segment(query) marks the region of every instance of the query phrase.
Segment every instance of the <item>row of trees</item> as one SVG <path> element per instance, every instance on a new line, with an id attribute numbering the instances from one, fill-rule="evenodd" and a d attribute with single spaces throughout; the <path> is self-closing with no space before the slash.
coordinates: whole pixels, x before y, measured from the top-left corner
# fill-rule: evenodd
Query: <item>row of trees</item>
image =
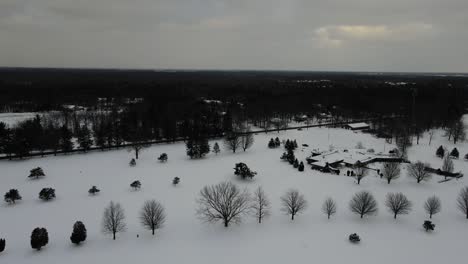
<path id="1" fill-rule="evenodd" d="M 223 222 L 224 226 L 228 227 L 230 223 L 239 223 L 244 215 L 249 214 L 253 214 L 261 224 L 263 218 L 270 215 L 271 204 L 267 196 L 260 186 L 254 191 L 253 198 L 247 190 L 241 190 L 234 184 L 230 182 L 224 182 L 219 184 L 210 186 L 206 186 L 201 190 L 197 201 L 198 207 L 196 211 L 198 216 L 204 221 L 211 222 Z M 349 210 L 362 218 L 367 215 L 375 215 L 378 211 L 378 205 L 376 200 L 370 192 L 362 191 L 355 194 L 349 202 Z M 291 220 L 294 220 L 295 216 L 303 212 L 307 207 L 307 201 L 304 196 L 298 190 L 292 189 L 281 196 L 281 211 L 291 216 Z M 386 197 L 385 205 L 395 218 L 399 215 L 407 214 L 412 210 L 413 204 L 403 193 L 388 193 Z M 424 208 L 431 219 L 434 214 L 440 213 L 441 208 L 441 202 L 439 198 L 435 196 L 430 196 L 424 204 Z M 468 218 L 468 187 L 464 187 L 460 192 L 457 201 L 458 208 Z M 322 206 L 322 211 L 329 218 L 336 213 L 337 209 L 336 203 L 331 197 L 327 197 Z"/>
<path id="2" fill-rule="evenodd" d="M 430 180 L 432 176 L 431 172 L 427 169 L 431 167 L 428 163 L 424 163 L 420 161 L 414 163 L 410 163 L 406 165 L 408 176 L 413 178 L 419 183 Z M 386 180 L 389 185 L 392 181 L 400 178 L 401 174 L 401 164 L 397 162 L 383 162 L 381 169 L 378 170 L 380 177 Z M 354 176 L 356 179 L 358 184 L 360 184 L 361 180 L 365 178 L 368 174 L 369 170 L 365 165 L 358 162 L 354 167 Z M 451 171 L 453 171 L 453 162 L 449 159 L 446 161 L 448 164 L 452 164 L 452 168 Z"/>

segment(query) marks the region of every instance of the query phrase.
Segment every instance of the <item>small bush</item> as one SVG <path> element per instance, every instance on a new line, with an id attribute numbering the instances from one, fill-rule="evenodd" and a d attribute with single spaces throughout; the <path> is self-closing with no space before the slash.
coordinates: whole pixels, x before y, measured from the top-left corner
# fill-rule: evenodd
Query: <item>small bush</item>
<path id="1" fill-rule="evenodd" d="M 100 191 L 96 186 L 92 186 L 91 189 L 89 189 L 88 193 L 92 195 L 94 195 L 100 192 Z"/>
<path id="2" fill-rule="evenodd" d="M 180 180 L 180 178 L 178 177 L 174 177 L 173 182 L 172 180 L 173 185 L 175 185 L 179 184 Z"/>
<path id="3" fill-rule="evenodd" d="M 35 178 L 38 179 L 40 177 L 44 177 L 45 175 L 45 173 L 44 173 L 42 168 L 40 167 L 36 167 L 38 168 L 35 168 L 31 170 L 30 171 L 30 175 L 27 177 L 31 178 Z"/>
<path id="4" fill-rule="evenodd" d="M 162 153 L 158 158 L 159 161 L 162 162 L 167 162 L 168 158 L 168 155 L 166 153 Z"/>
<path id="5" fill-rule="evenodd" d="M 130 184 L 130 188 L 131 187 L 135 190 L 140 189 L 141 187 L 141 182 L 138 180 L 136 180 Z"/>
<path id="6" fill-rule="evenodd" d="M 53 199 L 56 198 L 55 191 L 55 189 L 51 188 L 44 188 L 40 191 L 39 196 L 39 197 L 41 200 L 48 201 Z"/>

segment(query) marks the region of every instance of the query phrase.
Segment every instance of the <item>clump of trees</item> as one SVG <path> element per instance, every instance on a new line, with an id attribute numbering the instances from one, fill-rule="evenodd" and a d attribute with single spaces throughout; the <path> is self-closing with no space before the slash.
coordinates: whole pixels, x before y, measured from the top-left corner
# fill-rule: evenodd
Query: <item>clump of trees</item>
<path id="1" fill-rule="evenodd" d="M 87 231 L 85 225 L 80 221 L 78 221 L 74 223 L 73 228 L 72 235 L 71 233 L 70 239 L 73 244 L 79 245 L 80 243 L 85 241 L 87 237 Z"/>
<path id="2" fill-rule="evenodd" d="M 174 186 L 178 185 L 180 181 L 180 178 L 178 177 L 174 177 L 172 182 Z"/>
<path id="3" fill-rule="evenodd" d="M 31 235 L 31 239 L 30 243 L 32 248 L 37 250 L 41 250 L 41 248 L 47 245 L 49 240 L 47 230 L 44 228 L 40 228 L 38 227 L 33 230 Z"/>
<path id="4" fill-rule="evenodd" d="M 383 164 L 382 171 L 383 176 L 386 180 L 389 185 L 391 181 L 400 177 L 401 170 L 400 169 L 400 164 L 395 162 L 386 162 Z"/>
<path id="5" fill-rule="evenodd" d="M 44 177 L 45 175 L 45 173 L 44 173 L 42 168 L 40 167 L 36 167 L 38 168 L 32 168 L 34 169 L 30 170 L 30 175 L 27 177 L 31 178 L 35 178 L 38 179 L 40 177 Z"/>
<path id="6" fill-rule="evenodd" d="M 242 163 L 236 163 L 235 166 L 234 170 L 235 170 L 234 174 L 239 176 L 243 179 L 249 178 L 251 179 L 258 173 L 254 171 L 251 171 L 249 167 L 244 163 L 240 162 Z"/>
<path id="7" fill-rule="evenodd" d="M 114 203 L 112 200 L 109 205 L 105 208 L 103 216 L 102 225 L 102 232 L 106 234 L 113 234 L 113 240 L 117 239 L 116 238 L 116 234 L 120 232 L 124 232 L 126 230 L 125 217 L 124 211 L 120 203 Z"/>
<path id="8" fill-rule="evenodd" d="M 130 185 L 130 187 L 131 187 L 135 190 L 137 190 L 141 188 L 141 182 L 138 180 L 133 181 Z"/>
<path id="9" fill-rule="evenodd" d="M 298 214 L 303 213 L 307 207 L 307 202 L 305 198 L 302 194 L 300 194 L 298 190 L 294 189 L 292 189 L 288 191 L 281 197 L 281 202 L 282 206 L 281 210 L 286 214 L 291 216 L 291 220 L 294 220 L 294 217 Z"/>
<path id="10" fill-rule="evenodd" d="M 378 207 L 377 202 L 374 197 L 370 192 L 366 191 L 363 191 L 356 193 L 351 200 L 349 204 L 349 209 L 350 207 L 351 212 L 358 214 L 362 218 L 366 215 L 373 215 L 377 214 L 378 210 Z"/>
<path id="11" fill-rule="evenodd" d="M 388 193 L 386 197 L 386 199 L 385 204 L 390 212 L 393 213 L 395 220 L 397 217 L 397 215 L 409 214 L 409 213 L 412 209 L 412 202 L 408 200 L 406 196 L 402 193 Z"/>
<path id="12" fill-rule="evenodd" d="M 208 186 L 203 187 L 199 194 L 199 198 L 197 200 L 198 207 L 196 213 L 202 221 L 213 222 L 222 221 L 225 227 L 227 227 L 232 223 L 240 223 L 243 216 L 250 211 L 250 196 L 247 190 L 241 190 L 234 184 L 230 182 L 223 182 L 216 185 Z"/>
<path id="13" fill-rule="evenodd" d="M 260 185 L 255 191 L 253 195 L 252 206 L 251 206 L 253 213 L 253 214 L 257 219 L 259 224 L 260 223 L 261 223 L 263 219 L 270 215 L 270 206 L 271 208 L 270 202 L 263 189 Z"/>
<path id="14" fill-rule="evenodd" d="M 168 155 L 166 153 L 162 153 L 158 158 L 159 161 L 162 162 L 167 162 L 168 158 Z"/>
<path id="15" fill-rule="evenodd" d="M 429 214 L 429 218 L 432 218 L 432 216 L 440 212 L 441 210 L 441 202 L 439 198 L 438 197 L 434 195 L 434 196 L 429 197 L 426 201 L 424 205 L 424 208 L 427 214 Z"/>
<path id="16" fill-rule="evenodd" d="M 424 163 L 420 161 L 415 162 L 417 163 L 408 164 L 407 169 L 408 175 L 411 177 L 416 179 L 418 184 L 422 181 L 429 181 L 431 177 L 432 176 L 430 172 L 425 169 L 431 166 L 427 163 Z"/>
<path id="17" fill-rule="evenodd" d="M 297 149 L 298 145 L 296 141 L 297 140 L 291 140 L 287 139 L 284 145 L 284 148 L 288 151 L 293 151 Z"/>
<path id="18" fill-rule="evenodd" d="M 468 186 L 462 188 L 457 198 L 457 205 L 459 209 L 466 217 L 468 220 Z"/>
<path id="19" fill-rule="evenodd" d="M 144 204 L 140 212 L 140 221 L 144 228 L 152 231 L 152 235 L 154 235 L 156 230 L 162 228 L 166 218 L 164 207 L 160 203 L 155 200 L 147 200 Z"/>
<path id="20" fill-rule="evenodd" d="M 335 214 L 337 210 L 337 206 L 335 201 L 330 197 L 327 197 L 322 206 L 322 212 L 327 215 L 327 217 L 329 220 L 331 216 Z"/>
<path id="21" fill-rule="evenodd" d="M 90 195 L 94 195 L 100 192 L 100 191 L 96 186 L 92 186 L 88 191 L 88 192 Z"/>
<path id="22" fill-rule="evenodd" d="M 196 158 L 201 158 L 203 157 L 210 152 L 210 146 L 207 139 L 205 138 L 201 138 L 199 139 L 189 139 L 186 143 L 186 152 L 187 154 L 191 159 Z"/>
<path id="23" fill-rule="evenodd" d="M 55 191 L 55 189 L 48 187 L 50 188 L 43 188 L 39 193 L 39 197 L 41 200 L 48 201 L 53 199 L 56 198 Z"/>
<path id="24" fill-rule="evenodd" d="M 11 189 L 6 193 L 5 193 L 4 197 L 4 201 L 10 204 L 15 204 L 17 200 L 21 200 L 22 198 L 17 189 Z"/>
<path id="25" fill-rule="evenodd" d="M 287 161 L 292 165 L 296 159 L 295 155 L 293 150 L 289 149 L 291 150 L 287 150 L 287 152 L 283 153 L 281 157 L 279 158 L 286 161 Z"/>
<path id="26" fill-rule="evenodd" d="M 254 141 L 254 137 L 250 130 L 251 129 L 247 129 L 243 135 L 241 137 L 241 146 L 244 152 L 252 146 L 253 146 Z"/>
<path id="27" fill-rule="evenodd" d="M 276 137 L 276 139 L 271 138 L 268 144 L 268 147 L 271 148 L 277 148 L 281 145 L 280 141 L 278 137 Z"/>

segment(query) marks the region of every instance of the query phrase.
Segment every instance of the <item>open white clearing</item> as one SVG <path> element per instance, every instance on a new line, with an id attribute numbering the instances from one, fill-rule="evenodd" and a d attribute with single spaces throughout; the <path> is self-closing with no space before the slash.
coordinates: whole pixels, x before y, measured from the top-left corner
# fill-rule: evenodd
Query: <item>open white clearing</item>
<path id="1" fill-rule="evenodd" d="M 468 242 L 468 220 L 456 209 L 456 198 L 461 188 L 466 185 L 466 172 L 464 178 L 443 183 L 436 183 L 442 176 L 433 176 L 431 181 L 419 184 L 402 170 L 402 176 L 389 185 L 372 172 L 358 186 L 353 178 L 312 171 L 307 164 L 304 172 L 299 172 L 286 162 L 279 161 L 283 148 L 267 149 L 269 138 L 278 136 L 282 139 L 296 139 L 299 145 L 295 155 L 303 162 L 313 148 L 328 149 L 330 144 L 342 148 L 353 148 L 359 140 L 367 148 L 374 148 L 376 152 L 391 150 L 392 146 L 367 134 L 341 129 L 314 128 L 306 130 L 255 135 L 255 145 L 246 152 L 233 154 L 224 150 L 217 156 L 213 153 L 200 160 L 190 160 L 185 154 L 185 145 L 181 143 L 154 146 L 143 151 L 136 167 L 129 167 L 128 163 L 133 154 L 123 150 L 31 159 L 20 161 L 0 161 L 0 190 L 2 195 L 11 188 L 17 188 L 24 199 L 13 206 L 2 202 L 0 206 L 0 236 L 7 239 L 6 251 L 0 254 L 0 263 L 32 263 L 36 264 L 63 263 L 182 263 L 423 263 L 465 262 L 468 257 L 466 246 Z M 196 200 L 199 191 L 204 185 L 215 184 L 229 179 L 240 186 L 252 190 L 261 184 L 272 203 L 272 215 L 259 225 L 253 217 L 245 217 L 242 224 L 224 228 L 222 224 L 204 224 L 195 216 Z M 103 210 L 111 200 L 121 203 L 126 212 L 127 232 L 119 234 L 116 241 L 100 232 L 100 227 Z M 155 198 L 166 207 L 166 225 L 153 236 L 140 226 L 138 213 L 145 200 Z M 442 160 L 434 156 L 436 148 L 443 143 L 450 151 L 453 147 L 438 131 L 429 147 L 427 135 L 408 151 L 409 159 L 429 162 L 434 167 L 441 167 Z M 379 215 L 361 219 L 349 211 L 348 202 L 354 193 L 362 190 L 371 190 L 379 204 Z M 308 210 L 293 221 L 280 211 L 280 196 L 290 188 L 297 188 L 309 201 Z M 402 191 L 413 203 L 413 211 L 396 219 L 384 207 L 385 194 Z M 442 199 L 442 212 L 432 218 L 436 226 L 434 233 L 426 233 L 421 226 L 427 216 L 422 208 L 426 198 L 434 194 Z M 30 233 L 36 227 L 46 227 L 49 233 L 49 244 L 39 252 L 30 248 Z M 78 247 L 71 244 L 69 237 L 76 220 L 83 221 L 88 231 L 88 240 Z M 241 181 L 232 173 L 235 162 L 244 162 L 259 174 L 251 181 Z M 322 202 L 329 195 L 337 201 L 338 211 L 329 221 L 321 211 Z M 43 187 L 54 187 L 58 198 L 49 202 L 39 201 L 38 194 Z M 46 174 L 45 179 L 27 180 L 29 170 L 40 165 Z M 454 161 L 456 171 L 468 172 L 468 163 L 462 159 Z M 361 244 L 350 244 L 347 236 L 355 231 L 361 236 Z M 132 191 L 128 185 L 135 180 L 143 182 L 141 191 Z M 94 184 L 102 191 L 96 197 L 89 196 L 87 190 Z M 458 143 L 461 158 L 468 152 L 468 143 Z M 156 160 L 163 151 L 169 155 L 169 162 L 162 164 Z M 180 184 L 174 188 L 171 180 L 176 176 L 181 178 Z M 302 151 L 304 142 L 310 146 Z"/>

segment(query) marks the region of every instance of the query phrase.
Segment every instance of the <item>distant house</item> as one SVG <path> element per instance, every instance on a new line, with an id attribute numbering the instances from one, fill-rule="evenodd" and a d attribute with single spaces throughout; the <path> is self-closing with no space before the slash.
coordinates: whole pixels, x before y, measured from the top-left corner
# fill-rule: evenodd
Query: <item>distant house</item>
<path id="1" fill-rule="evenodd" d="M 365 130 L 370 129 L 370 125 L 366 123 L 362 122 L 358 123 L 355 123 L 347 124 L 346 123 L 345 128 L 353 130 Z"/>

